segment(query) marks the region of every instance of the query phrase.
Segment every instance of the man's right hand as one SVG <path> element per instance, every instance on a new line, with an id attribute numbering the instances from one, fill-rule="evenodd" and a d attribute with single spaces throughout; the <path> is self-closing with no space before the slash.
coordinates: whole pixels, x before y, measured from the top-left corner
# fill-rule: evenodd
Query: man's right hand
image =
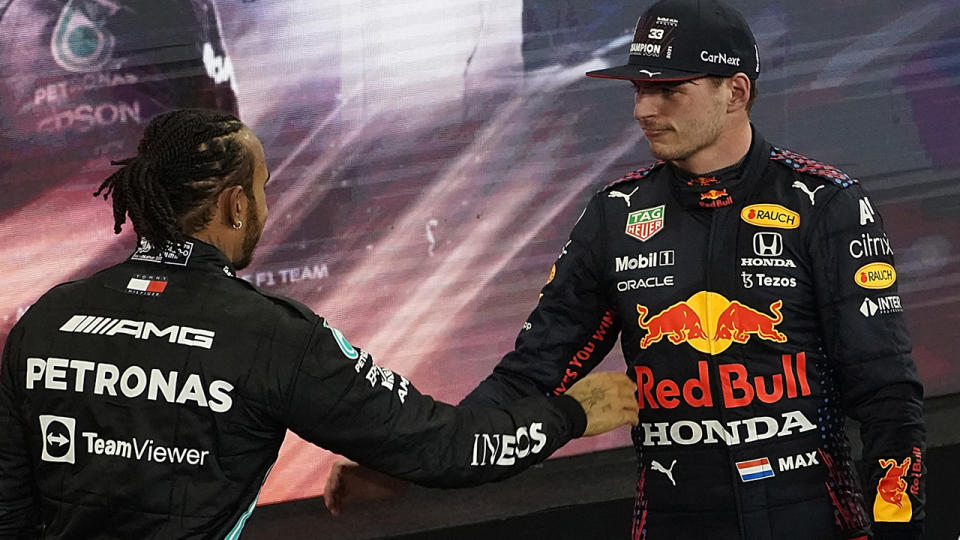
<path id="1" fill-rule="evenodd" d="M 571 387 L 565 394 L 579 401 L 587 416 L 587 426 L 583 436 L 589 436 L 601 434 L 626 424 L 636 426 L 638 422 L 638 401 L 636 395 L 637 388 L 634 382 L 622 373 L 598 372 L 586 376 Z"/>

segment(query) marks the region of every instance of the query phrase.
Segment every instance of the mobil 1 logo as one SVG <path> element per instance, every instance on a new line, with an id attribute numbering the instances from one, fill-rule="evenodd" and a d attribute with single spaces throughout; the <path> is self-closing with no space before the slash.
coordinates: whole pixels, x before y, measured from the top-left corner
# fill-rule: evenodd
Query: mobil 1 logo
<path id="1" fill-rule="evenodd" d="M 75 437 L 76 419 L 52 415 L 40 415 L 39 419 L 43 441 L 41 461 L 75 464 Z"/>

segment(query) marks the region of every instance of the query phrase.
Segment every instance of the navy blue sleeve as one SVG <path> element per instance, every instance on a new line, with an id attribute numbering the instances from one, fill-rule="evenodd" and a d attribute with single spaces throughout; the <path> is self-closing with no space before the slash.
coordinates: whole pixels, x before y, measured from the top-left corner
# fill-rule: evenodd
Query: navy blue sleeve
<path id="1" fill-rule="evenodd" d="M 864 449 L 863 459 L 868 471 L 864 494 L 868 509 L 872 509 L 876 538 L 919 538 L 924 518 L 925 450 L 925 428 L 922 416 L 923 389 L 911 353 L 911 344 L 898 291 L 893 251 L 877 209 L 861 186 L 856 184 L 837 192 L 827 203 L 819 218 L 816 231 L 811 237 L 810 248 L 817 271 L 817 292 L 826 354 L 837 372 L 843 407 L 850 416 L 860 422 Z"/>
<path id="2" fill-rule="evenodd" d="M 620 328 L 619 320 L 604 291 L 599 255 L 602 240 L 603 220 L 600 197 L 595 195 L 581 215 L 552 269 L 537 306 L 527 320 L 516 341 L 514 350 L 506 354 L 488 377 L 460 403 L 473 405 L 505 403 L 524 396 L 549 394 L 560 395 L 603 360 L 615 344 Z"/>

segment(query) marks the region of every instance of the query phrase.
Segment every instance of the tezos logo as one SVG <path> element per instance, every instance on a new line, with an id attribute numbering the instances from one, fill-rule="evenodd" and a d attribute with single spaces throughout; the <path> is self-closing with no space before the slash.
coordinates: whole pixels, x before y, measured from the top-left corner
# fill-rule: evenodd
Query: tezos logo
<path id="1" fill-rule="evenodd" d="M 39 418 L 43 440 L 43 447 L 40 460 L 50 462 L 75 463 L 75 429 L 76 419 L 52 415 L 40 415 Z"/>

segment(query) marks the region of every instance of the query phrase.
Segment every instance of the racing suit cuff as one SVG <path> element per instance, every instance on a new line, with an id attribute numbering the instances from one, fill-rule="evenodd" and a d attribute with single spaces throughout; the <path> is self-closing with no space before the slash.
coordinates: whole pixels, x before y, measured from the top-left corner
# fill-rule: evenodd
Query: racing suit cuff
<path id="1" fill-rule="evenodd" d="M 583 435 L 587 425 L 587 419 L 585 411 L 579 402 L 574 398 L 567 395 L 552 397 L 551 399 L 555 406 L 560 409 L 563 414 L 567 418 L 570 429 L 570 434 L 571 438 L 577 438 Z"/>

